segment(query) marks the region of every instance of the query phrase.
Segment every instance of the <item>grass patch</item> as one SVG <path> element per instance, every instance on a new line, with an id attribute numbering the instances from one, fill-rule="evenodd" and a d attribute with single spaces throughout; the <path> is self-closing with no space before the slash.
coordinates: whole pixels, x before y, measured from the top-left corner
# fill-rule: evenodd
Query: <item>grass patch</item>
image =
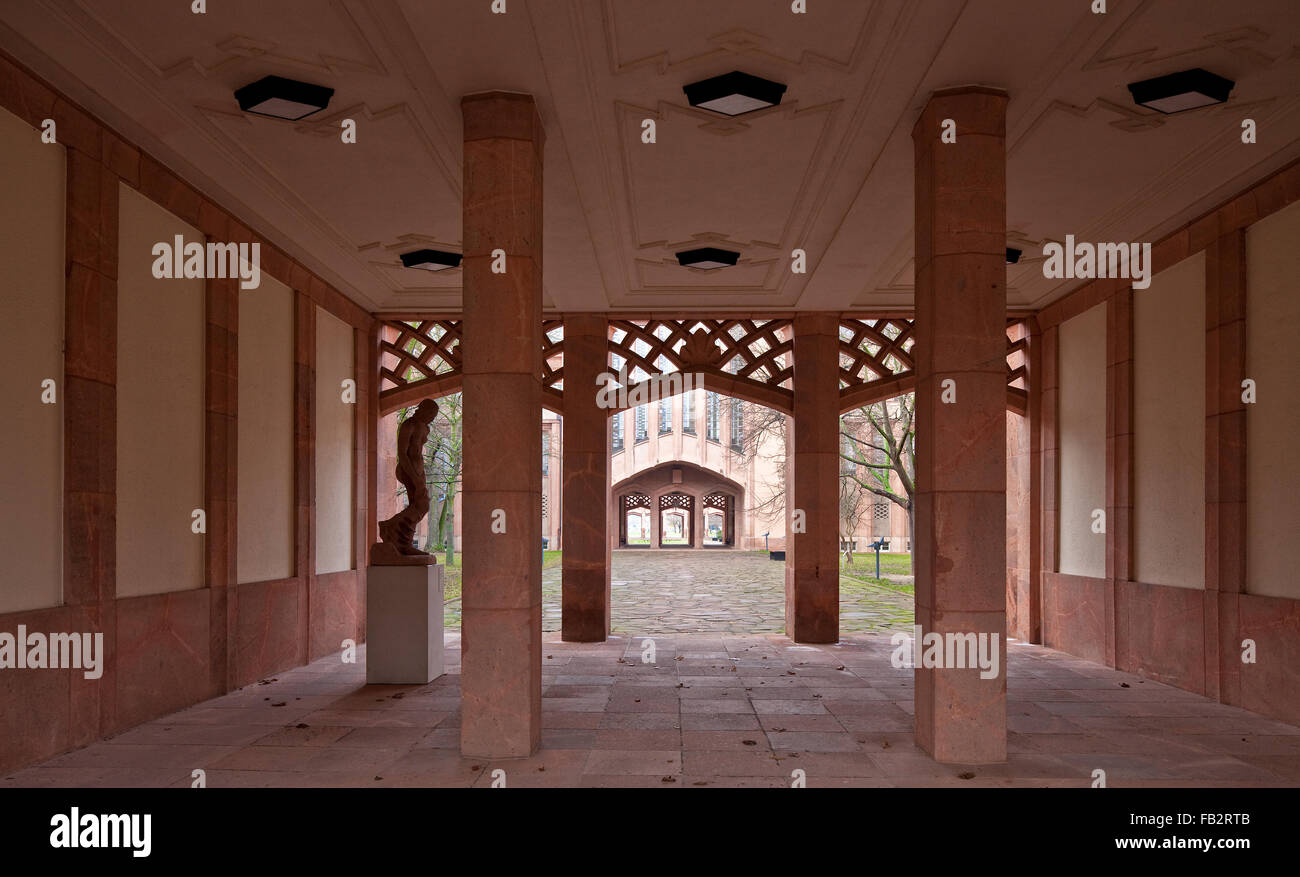
<path id="1" fill-rule="evenodd" d="M 449 601 L 461 597 L 462 593 L 462 553 L 453 554 L 453 562 L 449 565 L 445 563 L 445 553 L 438 556 L 439 565 L 443 567 L 444 585 L 444 601 Z M 562 554 L 561 550 L 543 550 L 542 566 L 543 570 L 558 566 L 561 562 Z"/>
<path id="2" fill-rule="evenodd" d="M 909 553 L 887 552 L 880 552 L 880 571 L 882 576 L 891 575 L 912 575 L 911 558 Z M 871 551 L 865 552 L 855 552 L 853 566 L 847 566 L 842 552 L 840 556 L 840 563 L 841 571 L 845 574 L 860 578 L 874 576 L 875 572 L 875 553 Z"/>
<path id="3" fill-rule="evenodd" d="M 858 575 L 851 572 L 841 574 L 841 589 L 869 595 L 874 590 L 885 590 L 908 596 L 914 596 L 914 585 L 907 583 L 903 583 L 886 579 L 877 579 L 868 575 Z"/>

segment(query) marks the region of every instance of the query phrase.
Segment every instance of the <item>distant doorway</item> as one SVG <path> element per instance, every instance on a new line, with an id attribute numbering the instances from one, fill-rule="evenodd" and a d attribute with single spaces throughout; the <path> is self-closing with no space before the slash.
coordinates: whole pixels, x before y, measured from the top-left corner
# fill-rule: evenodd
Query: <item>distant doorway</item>
<path id="1" fill-rule="evenodd" d="M 620 499 L 620 524 L 619 543 L 621 547 L 651 547 L 651 505 L 649 497 L 643 493 L 624 494 Z"/>
<path id="2" fill-rule="evenodd" d="M 730 547 L 735 545 L 735 504 L 733 496 L 720 492 L 713 492 L 703 497 L 702 502 L 704 531 L 701 543 L 703 547 Z"/>
<path id="3" fill-rule="evenodd" d="M 660 530 L 659 537 L 659 547 L 682 548 L 695 546 L 694 521 L 694 497 L 679 491 L 675 491 L 659 497 Z"/>

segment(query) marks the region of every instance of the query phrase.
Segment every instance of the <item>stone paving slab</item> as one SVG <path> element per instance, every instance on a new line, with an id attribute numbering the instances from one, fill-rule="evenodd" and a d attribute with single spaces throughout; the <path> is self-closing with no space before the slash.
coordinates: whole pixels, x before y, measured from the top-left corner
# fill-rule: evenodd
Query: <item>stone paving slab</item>
<path id="1" fill-rule="evenodd" d="M 614 636 L 602 644 L 568 644 L 547 633 L 543 646 L 542 747 L 530 758 L 493 760 L 460 757 L 460 634 L 446 632 L 446 674 L 425 686 L 366 685 L 363 645 L 353 665 L 330 656 L 5 777 L 0 785 L 11 787 L 189 787 L 194 768 L 206 770 L 208 787 L 489 787 L 493 770 L 505 770 L 507 787 L 789 787 L 800 770 L 808 788 L 915 786 L 1089 787 L 1094 768 L 1106 770 L 1108 786 L 1300 786 L 1300 728 L 1037 646 L 1008 643 L 1008 760 L 996 765 L 940 765 L 913 744 L 912 671 L 892 668 L 888 635 L 847 635 L 837 645 L 800 646 L 779 635 L 655 634 L 656 663 L 639 660 L 647 637 Z"/>

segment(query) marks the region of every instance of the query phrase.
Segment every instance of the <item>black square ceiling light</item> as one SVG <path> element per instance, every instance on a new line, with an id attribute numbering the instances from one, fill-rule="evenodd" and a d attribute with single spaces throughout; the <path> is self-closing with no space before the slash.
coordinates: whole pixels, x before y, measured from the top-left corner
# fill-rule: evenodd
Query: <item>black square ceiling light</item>
<path id="1" fill-rule="evenodd" d="M 1200 68 L 1195 68 L 1160 77 L 1129 84 L 1128 87 L 1136 104 L 1169 114 L 1225 102 L 1234 86 L 1234 82 Z"/>
<path id="2" fill-rule="evenodd" d="M 711 247 L 706 247 L 676 253 L 680 265 L 687 267 L 709 270 L 724 267 L 734 266 L 738 262 L 739 253 Z"/>
<path id="3" fill-rule="evenodd" d="M 327 107 L 335 89 L 276 76 L 267 76 L 235 91 L 235 96 L 242 111 L 292 121 L 302 119 Z"/>
<path id="4" fill-rule="evenodd" d="M 399 255 L 404 267 L 432 271 L 440 271 L 460 266 L 462 258 L 461 254 L 429 249 L 421 249 Z"/>
<path id="5" fill-rule="evenodd" d="M 687 85 L 683 89 L 691 106 L 706 109 L 729 116 L 739 115 L 779 104 L 788 86 L 738 71 L 728 73 Z"/>

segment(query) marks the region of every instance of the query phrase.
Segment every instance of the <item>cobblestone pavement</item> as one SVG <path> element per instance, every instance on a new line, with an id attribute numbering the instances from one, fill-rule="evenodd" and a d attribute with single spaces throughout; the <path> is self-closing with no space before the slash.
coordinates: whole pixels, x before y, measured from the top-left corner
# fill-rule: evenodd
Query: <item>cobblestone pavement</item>
<path id="1" fill-rule="evenodd" d="M 617 550 L 612 554 L 612 627 L 615 632 L 638 634 L 706 633 L 784 633 L 784 563 L 769 560 L 766 553 L 723 550 Z M 913 617 L 913 595 L 846 577 L 841 579 L 841 632 L 846 633 L 910 630 Z M 543 571 L 543 628 L 547 632 L 560 630 L 560 592 L 561 570 L 558 565 Z"/>

